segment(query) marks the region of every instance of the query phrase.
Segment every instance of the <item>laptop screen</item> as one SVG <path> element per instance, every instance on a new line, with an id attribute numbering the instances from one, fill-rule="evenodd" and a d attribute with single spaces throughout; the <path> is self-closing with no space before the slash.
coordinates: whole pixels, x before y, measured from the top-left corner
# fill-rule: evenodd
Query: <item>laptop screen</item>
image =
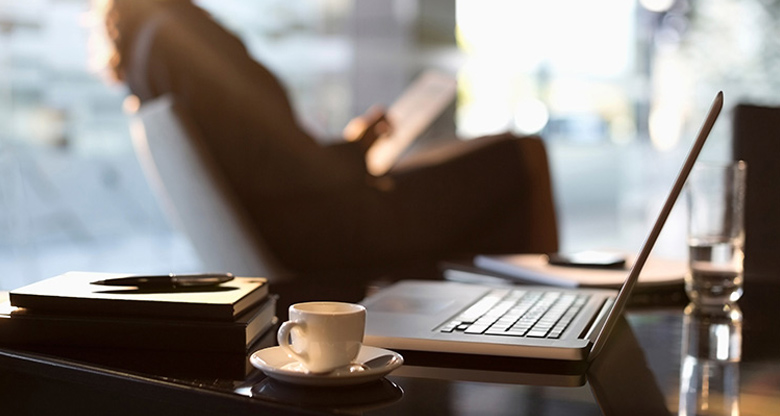
<path id="1" fill-rule="evenodd" d="M 613 306 L 602 328 L 596 338 L 588 358 L 590 362 L 599 354 L 616 323 L 622 313 L 644 265 L 676 201 L 682 190 L 686 180 L 720 113 L 723 105 L 723 93 L 719 91 L 714 100 L 706 118 L 689 152 L 655 223 L 644 243 L 629 273 L 616 298 Z"/>

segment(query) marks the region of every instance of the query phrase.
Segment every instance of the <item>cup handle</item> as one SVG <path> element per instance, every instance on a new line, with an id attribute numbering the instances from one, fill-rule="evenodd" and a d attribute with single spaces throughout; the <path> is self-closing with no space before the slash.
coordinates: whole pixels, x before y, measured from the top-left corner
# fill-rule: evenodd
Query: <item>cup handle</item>
<path id="1" fill-rule="evenodd" d="M 309 355 L 304 351 L 298 352 L 293 349 L 290 344 L 290 334 L 293 329 L 297 328 L 301 331 L 305 331 L 305 326 L 302 322 L 296 321 L 285 321 L 280 327 L 277 333 L 277 341 L 280 347 L 286 354 L 292 358 L 305 364 L 308 362 Z"/>

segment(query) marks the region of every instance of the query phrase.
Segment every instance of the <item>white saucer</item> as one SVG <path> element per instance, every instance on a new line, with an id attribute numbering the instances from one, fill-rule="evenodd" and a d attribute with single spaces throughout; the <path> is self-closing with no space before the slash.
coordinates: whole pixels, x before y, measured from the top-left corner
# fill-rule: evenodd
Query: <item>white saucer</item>
<path id="1" fill-rule="evenodd" d="M 281 381 L 294 384 L 317 386 L 332 386 L 360 384 L 380 379 L 403 364 L 403 359 L 401 355 L 389 350 L 363 345 L 359 353 L 354 365 L 348 368 L 339 369 L 327 374 L 313 374 L 306 371 L 298 362 L 291 358 L 279 347 L 271 347 L 254 352 L 250 357 L 250 363 L 271 378 Z M 393 356 L 382 367 L 368 369 L 359 365 L 377 357 L 386 355 Z"/>

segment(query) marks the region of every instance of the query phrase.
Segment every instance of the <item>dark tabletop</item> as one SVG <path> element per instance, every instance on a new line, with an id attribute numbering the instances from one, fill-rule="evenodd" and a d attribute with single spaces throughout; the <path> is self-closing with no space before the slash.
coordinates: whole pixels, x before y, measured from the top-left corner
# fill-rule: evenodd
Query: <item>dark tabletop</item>
<path id="1" fill-rule="evenodd" d="M 1 406 L 10 414 L 47 414 L 54 409 L 60 414 L 190 414 L 364 414 L 368 415 L 447 414 L 511 415 L 608 414 L 676 414 L 681 407 L 705 409 L 710 414 L 766 415 L 780 410 L 780 360 L 777 346 L 779 327 L 774 323 L 780 310 L 776 302 L 780 287 L 771 275 L 746 286 L 745 296 L 733 308 L 704 310 L 678 303 L 630 308 L 601 355 L 584 370 L 526 362 L 510 364 L 484 357 L 443 368 L 442 363 L 414 357 L 414 365 L 404 366 L 382 380 L 360 386 L 337 388 L 302 388 L 274 381 L 247 365 L 246 357 L 222 356 L 217 359 L 196 354 L 162 354 L 133 351 L 70 349 L 0 349 Z M 273 345 L 273 335 L 262 339 L 256 348 Z"/>

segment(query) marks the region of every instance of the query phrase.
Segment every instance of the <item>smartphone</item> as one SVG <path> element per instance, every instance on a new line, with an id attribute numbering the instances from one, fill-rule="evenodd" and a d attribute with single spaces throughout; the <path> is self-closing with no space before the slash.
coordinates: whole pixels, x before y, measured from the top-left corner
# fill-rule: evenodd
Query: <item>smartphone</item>
<path id="1" fill-rule="evenodd" d="M 573 267 L 616 269 L 625 267 L 626 259 L 624 255 L 617 253 L 590 250 L 571 253 L 556 253 L 548 255 L 548 261 L 550 265 Z"/>

